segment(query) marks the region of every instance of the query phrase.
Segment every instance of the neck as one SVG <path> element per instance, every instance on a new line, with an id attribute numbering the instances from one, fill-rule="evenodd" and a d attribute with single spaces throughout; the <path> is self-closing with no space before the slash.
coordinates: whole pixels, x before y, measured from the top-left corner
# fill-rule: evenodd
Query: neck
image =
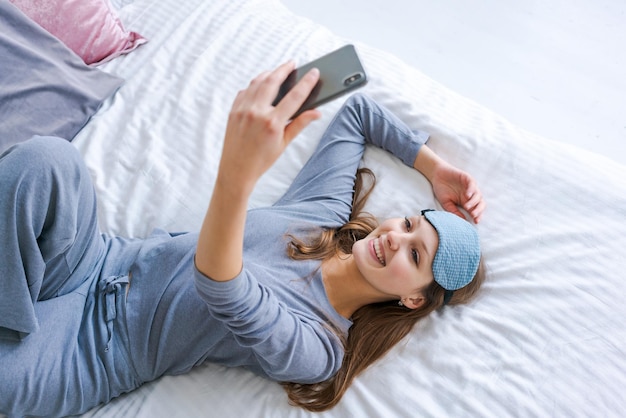
<path id="1" fill-rule="evenodd" d="M 331 304 L 339 314 L 345 318 L 350 319 L 356 310 L 365 305 L 386 300 L 378 294 L 365 282 L 355 264 L 352 255 L 348 254 L 339 254 L 323 262 L 322 269 L 322 275 L 327 295 Z"/>

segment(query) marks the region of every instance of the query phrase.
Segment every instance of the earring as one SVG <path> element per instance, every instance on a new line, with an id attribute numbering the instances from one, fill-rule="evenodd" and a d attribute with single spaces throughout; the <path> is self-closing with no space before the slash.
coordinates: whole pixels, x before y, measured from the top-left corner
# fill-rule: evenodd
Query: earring
<path id="1" fill-rule="evenodd" d="M 404 306 L 403 301 L 401 300 L 398 301 L 398 306 L 402 306 L 400 307 Z"/>

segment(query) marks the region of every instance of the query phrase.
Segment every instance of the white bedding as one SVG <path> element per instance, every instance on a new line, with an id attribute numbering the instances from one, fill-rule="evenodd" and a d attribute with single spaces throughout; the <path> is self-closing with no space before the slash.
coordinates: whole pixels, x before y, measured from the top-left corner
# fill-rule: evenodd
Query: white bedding
<path id="1" fill-rule="evenodd" d="M 489 205 L 479 229 L 489 276 L 479 297 L 471 305 L 445 309 L 418 324 L 412 334 L 358 378 L 339 405 L 329 412 L 314 414 L 289 406 L 282 388 L 242 370 L 206 364 L 183 376 L 165 377 L 89 412 L 86 416 L 103 417 L 277 416 L 281 417 L 536 416 L 620 416 L 626 408 L 626 305 L 622 300 L 626 292 L 626 168 L 606 158 L 533 135 L 442 86 L 387 53 L 361 44 L 356 45 L 371 80 L 363 91 L 396 112 L 409 125 L 432 132 L 430 144 L 436 152 L 476 177 Z M 108 233 L 145 236 L 156 226 L 171 231 L 197 230 L 209 200 L 217 168 L 226 118 L 234 95 L 257 74 L 291 58 L 302 64 L 347 43 L 316 23 L 294 16 L 279 1 L 117 0 L 124 24 L 151 40 L 133 53 L 101 67 L 128 80 L 74 140 L 93 174 L 99 198 L 101 228 Z M 368 149 L 363 163 L 376 172 L 379 183 L 367 209 L 379 216 L 404 215 L 435 204 L 427 181 L 381 150 Z M 268 204 L 281 195 L 313 149 L 340 102 L 322 106 L 323 119 L 307 129 L 257 186 L 251 206 Z"/>

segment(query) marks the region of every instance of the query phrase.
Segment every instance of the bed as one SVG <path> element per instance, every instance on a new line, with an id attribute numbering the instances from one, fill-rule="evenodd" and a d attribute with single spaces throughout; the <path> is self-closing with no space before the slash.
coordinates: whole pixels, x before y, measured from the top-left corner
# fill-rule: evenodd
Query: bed
<path id="1" fill-rule="evenodd" d="M 185 375 L 164 377 L 92 410 L 84 417 L 270 416 L 274 417 L 537 416 L 620 416 L 626 408 L 626 305 L 622 300 L 626 292 L 626 168 L 612 160 L 569 145 L 534 135 L 455 93 L 390 54 L 357 42 L 356 47 L 371 81 L 362 91 L 392 110 L 412 127 L 431 132 L 430 147 L 449 161 L 475 176 L 489 206 L 478 228 L 488 272 L 483 291 L 470 305 L 443 309 L 417 325 L 412 333 L 358 378 L 337 407 L 317 415 L 288 405 L 283 388 L 246 371 L 205 364 Z M 197 0 L 113 0 L 113 11 L 144 45 L 98 65 L 99 70 L 124 81 L 99 104 L 72 142 L 82 153 L 93 177 L 98 196 L 100 226 L 104 233 L 146 237 L 155 227 L 174 232 L 198 230 L 210 197 L 218 165 L 226 119 L 235 94 L 257 74 L 290 59 L 302 64 L 350 42 L 311 21 L 294 15 L 278 0 L 217 1 Z M 368 148 L 362 163 L 376 173 L 379 182 L 366 208 L 378 217 L 399 216 L 437 205 L 426 180 L 383 151 Z M 260 181 L 250 201 L 251 208 L 270 204 L 282 194 L 312 151 L 342 100 L 321 106 L 322 119 L 307 128 Z"/>

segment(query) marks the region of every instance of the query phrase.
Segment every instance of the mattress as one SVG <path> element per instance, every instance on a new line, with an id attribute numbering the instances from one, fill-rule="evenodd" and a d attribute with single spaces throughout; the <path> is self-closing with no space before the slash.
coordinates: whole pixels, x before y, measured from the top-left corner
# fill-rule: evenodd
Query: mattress
<path id="1" fill-rule="evenodd" d="M 88 412 L 85 417 L 271 416 L 275 417 L 536 416 L 620 416 L 626 408 L 626 306 L 621 299 L 626 293 L 626 168 L 610 159 L 532 134 L 441 85 L 389 53 L 357 42 L 356 47 L 371 81 L 362 91 L 392 110 L 411 127 L 431 132 L 430 146 L 447 160 L 476 177 L 488 205 L 479 229 L 488 278 L 479 296 L 469 305 L 445 308 L 417 324 L 411 334 L 357 378 L 337 407 L 317 415 L 289 405 L 282 387 L 243 370 L 205 364 L 182 376 L 166 376 Z M 219 1 L 187 0 L 117 0 L 116 6 L 126 27 L 142 34 L 150 41 L 134 52 L 100 67 L 127 80 L 72 141 L 84 156 L 97 188 L 100 226 L 105 233 L 144 237 L 157 227 L 173 232 L 197 230 L 206 211 L 216 175 L 228 111 L 237 91 L 245 87 L 254 76 L 289 59 L 303 64 L 349 42 L 314 22 L 295 15 L 277 0 Z M 427 180 L 384 151 L 368 147 L 362 163 L 374 171 L 379 181 L 366 209 L 379 217 L 403 216 L 427 207 L 438 207 Z M 304 131 L 260 181 L 250 201 L 251 208 L 271 204 L 286 190 L 341 104 L 339 100 L 320 107 L 323 116 Z"/>

